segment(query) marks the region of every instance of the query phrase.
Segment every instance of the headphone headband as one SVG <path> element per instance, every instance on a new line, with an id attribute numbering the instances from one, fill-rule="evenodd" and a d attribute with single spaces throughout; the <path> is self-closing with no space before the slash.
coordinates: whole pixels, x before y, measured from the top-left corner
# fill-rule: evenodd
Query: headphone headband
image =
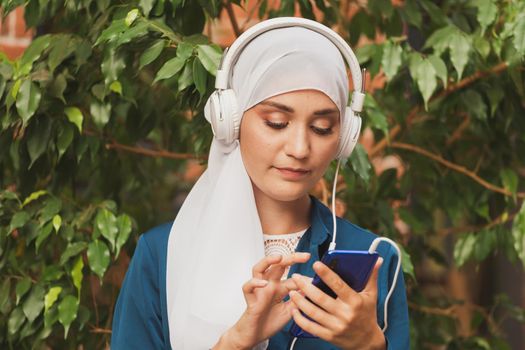
<path id="1" fill-rule="evenodd" d="M 241 52 L 252 40 L 261 34 L 270 30 L 288 27 L 302 27 L 316 32 L 322 35 L 328 39 L 338 48 L 348 65 L 351 72 L 351 76 L 353 81 L 354 90 L 350 107 L 353 111 L 357 113 L 361 112 L 364 100 L 364 91 L 362 91 L 362 76 L 359 64 L 357 59 L 350 47 L 339 35 L 329 28 L 317 22 L 303 18 L 291 17 L 280 17 L 263 21 L 251 27 L 238 37 L 229 49 L 226 49 L 223 55 L 219 69 L 218 68 L 215 84 L 215 88 L 219 90 L 224 90 L 229 88 L 229 82 L 231 74 L 231 68 Z"/>

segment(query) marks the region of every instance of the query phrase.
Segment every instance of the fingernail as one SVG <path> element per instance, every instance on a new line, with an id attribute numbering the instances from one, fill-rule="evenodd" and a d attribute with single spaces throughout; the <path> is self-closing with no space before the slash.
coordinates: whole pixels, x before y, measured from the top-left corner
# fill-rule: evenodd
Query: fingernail
<path id="1" fill-rule="evenodd" d="M 259 280 L 255 280 L 256 285 L 259 286 L 266 286 L 268 284 L 268 280 L 264 280 L 258 279 Z"/>
<path id="2" fill-rule="evenodd" d="M 293 273 L 292 276 L 293 279 L 300 279 L 300 275 L 297 273 Z"/>

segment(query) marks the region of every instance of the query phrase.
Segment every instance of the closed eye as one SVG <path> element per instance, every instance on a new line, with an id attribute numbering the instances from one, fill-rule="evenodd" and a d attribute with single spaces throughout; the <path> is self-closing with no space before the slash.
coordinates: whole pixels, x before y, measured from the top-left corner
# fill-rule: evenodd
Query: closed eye
<path id="1" fill-rule="evenodd" d="M 320 135 L 328 135 L 332 134 L 333 130 L 330 126 L 330 128 L 322 128 L 314 126 L 311 126 L 311 129 L 316 133 Z"/>
<path id="2" fill-rule="evenodd" d="M 281 129 L 285 128 L 288 124 L 288 122 L 272 122 L 268 120 L 265 120 L 265 124 L 270 127 L 274 129 Z"/>

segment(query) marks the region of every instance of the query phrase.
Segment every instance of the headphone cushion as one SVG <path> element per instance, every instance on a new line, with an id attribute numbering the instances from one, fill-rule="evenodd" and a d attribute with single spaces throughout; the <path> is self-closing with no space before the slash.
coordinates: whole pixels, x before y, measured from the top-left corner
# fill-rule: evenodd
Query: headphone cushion
<path id="1" fill-rule="evenodd" d="M 345 160 L 350 156 L 358 141 L 362 122 L 360 117 L 355 114 L 353 110 L 349 107 L 347 107 L 345 113 L 345 121 L 341 128 L 341 136 L 338 150 L 336 158 L 341 160 Z"/>
<path id="2" fill-rule="evenodd" d="M 234 92 L 231 88 L 226 90 L 217 90 L 211 94 L 205 106 L 205 117 L 211 125 L 214 136 L 220 141 L 227 145 L 231 144 L 234 140 L 238 139 L 239 134 L 240 121 L 237 100 Z"/>

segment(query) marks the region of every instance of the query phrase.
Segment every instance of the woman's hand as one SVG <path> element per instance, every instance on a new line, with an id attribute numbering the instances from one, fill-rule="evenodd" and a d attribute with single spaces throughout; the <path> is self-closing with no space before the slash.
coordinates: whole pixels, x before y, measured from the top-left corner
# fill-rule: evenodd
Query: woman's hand
<path id="1" fill-rule="evenodd" d="M 245 283 L 243 287 L 243 293 L 248 307 L 236 324 L 223 335 L 214 349 L 249 349 L 270 337 L 282 328 L 292 317 L 292 308 L 291 301 L 283 302 L 283 298 L 291 291 L 298 289 L 294 279 L 281 280 L 286 268 L 296 263 L 306 263 L 310 257 L 310 253 L 295 253 L 289 256 L 269 256 L 264 258 L 252 268 L 252 279 Z"/>
<path id="2" fill-rule="evenodd" d="M 366 287 L 360 293 L 356 292 L 343 281 L 338 275 L 325 265 L 320 262 L 314 263 L 313 267 L 318 276 L 336 293 L 337 299 L 332 298 L 313 285 L 308 278 L 294 273 L 293 279 L 304 296 L 295 291 L 291 291 L 290 295 L 294 308 L 292 312 L 294 320 L 302 329 L 343 349 L 386 349 L 386 344 L 384 336 L 377 323 L 376 311 L 377 295 L 377 284 L 378 272 L 383 259 L 379 259 L 374 268 Z M 300 310 L 314 321 L 313 322 L 301 314 Z"/>

